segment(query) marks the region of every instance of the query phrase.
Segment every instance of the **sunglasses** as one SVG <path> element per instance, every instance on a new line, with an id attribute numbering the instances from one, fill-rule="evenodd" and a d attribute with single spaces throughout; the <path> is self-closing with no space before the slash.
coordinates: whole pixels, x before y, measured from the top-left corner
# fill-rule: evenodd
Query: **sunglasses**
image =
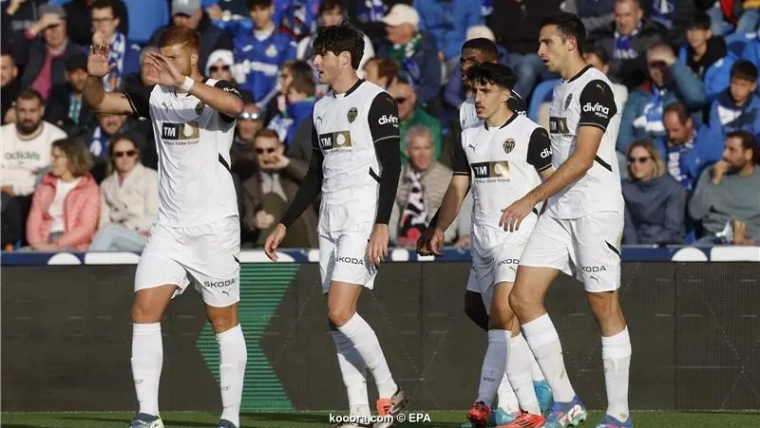
<path id="1" fill-rule="evenodd" d="M 128 157 L 132 157 L 136 155 L 137 151 L 135 150 L 128 150 L 130 151 L 126 151 L 114 152 L 114 157 L 119 158 L 126 156 Z"/>
<path id="2" fill-rule="evenodd" d="M 217 66 L 214 65 L 209 67 L 210 72 L 224 71 L 228 71 L 230 70 L 230 66 L 229 65 Z"/>
<path id="3" fill-rule="evenodd" d="M 274 148 L 270 148 L 264 149 L 260 148 L 256 148 L 255 150 L 257 154 L 263 154 L 265 153 L 270 154 L 274 152 L 275 152 L 276 149 Z"/>
<path id="4" fill-rule="evenodd" d="M 647 157 L 641 157 L 637 158 L 633 157 L 629 157 L 628 160 L 631 163 L 645 163 L 651 158 Z"/>
<path id="5" fill-rule="evenodd" d="M 255 112 L 256 113 L 248 112 L 242 112 L 238 117 L 238 119 L 254 120 L 258 120 L 262 118 L 260 114 L 261 113 Z"/>

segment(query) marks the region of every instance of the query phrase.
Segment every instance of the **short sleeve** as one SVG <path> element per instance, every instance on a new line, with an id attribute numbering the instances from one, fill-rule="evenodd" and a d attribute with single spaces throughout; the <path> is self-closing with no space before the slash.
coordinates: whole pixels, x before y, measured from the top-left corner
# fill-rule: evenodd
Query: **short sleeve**
<path id="1" fill-rule="evenodd" d="M 527 161 L 530 164 L 534 166 L 537 171 L 542 171 L 552 166 L 552 155 L 551 142 L 547 131 L 541 127 L 537 127 L 531 134 L 528 146 Z"/>
<path id="2" fill-rule="evenodd" d="M 379 142 L 387 140 L 399 140 L 400 136 L 398 107 L 394 99 L 386 92 L 382 92 L 373 99 L 368 115 L 368 122 L 373 143 L 377 144 Z"/>
<path id="3" fill-rule="evenodd" d="M 459 135 L 461 136 L 454 141 L 452 168 L 454 175 L 464 175 L 471 176 L 470 167 L 462 142 L 462 134 Z"/>
<path id="4" fill-rule="evenodd" d="M 224 80 L 218 80 L 214 85 L 214 87 L 221 89 L 225 91 L 233 94 L 242 99 L 241 93 L 239 91 L 237 87 L 234 83 Z M 229 123 L 233 122 L 237 117 L 232 117 L 222 113 L 220 113 L 222 119 Z"/>
<path id="5" fill-rule="evenodd" d="M 578 127 L 585 126 L 593 126 L 605 131 L 611 119 L 617 112 L 614 96 L 612 89 L 607 83 L 601 80 L 595 80 L 588 83 L 583 90 L 580 97 L 580 107 L 581 109 Z"/>
<path id="6" fill-rule="evenodd" d="M 139 86 L 141 87 L 130 88 L 123 92 L 127 99 L 130 105 L 134 115 L 141 117 L 148 118 L 150 117 L 150 111 L 149 107 L 150 97 L 154 86 Z"/>

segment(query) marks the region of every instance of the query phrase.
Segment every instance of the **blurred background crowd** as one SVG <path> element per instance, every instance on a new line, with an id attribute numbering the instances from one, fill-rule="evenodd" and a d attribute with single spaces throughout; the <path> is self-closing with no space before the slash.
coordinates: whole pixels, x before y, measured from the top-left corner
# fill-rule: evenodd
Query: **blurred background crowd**
<path id="1" fill-rule="evenodd" d="M 329 90 L 314 80 L 312 41 L 318 26 L 336 25 L 347 20 L 366 35 L 360 76 L 387 89 L 399 106 L 403 168 L 390 227 L 392 246 L 412 247 L 440 204 L 451 176 L 452 149 L 459 131 L 458 108 L 469 93 L 461 78 L 460 47 L 472 38 L 490 38 L 500 47 L 500 61 L 512 67 L 519 77 L 515 90 L 526 100 L 528 116 L 548 128 L 548 103 L 559 76 L 548 71 L 537 53 L 541 19 L 560 10 L 579 14 L 589 33 L 583 52 L 588 63 L 606 73 L 614 83 L 622 120 L 616 145 L 627 212 L 623 245 L 760 245 L 760 171 L 757 139 L 760 135 L 760 93 L 758 89 L 760 0 L 72 0 L 5 0 L 1 3 L 2 241 L 4 251 L 142 251 L 157 213 L 157 154 L 150 120 L 126 116 L 94 114 L 82 101 L 88 49 L 95 37 L 108 41 L 114 70 L 102 82 L 108 92 L 143 84 L 142 57 L 154 49 L 167 24 L 193 28 L 201 35 L 200 69 L 207 77 L 237 82 L 245 101 L 245 111 L 239 116 L 231 155 L 233 175 L 238 189 L 243 247 L 259 247 L 293 198 L 306 173 L 311 151 L 312 111 L 315 102 Z M 292 227 L 282 248 L 315 248 L 317 244 L 317 204 Z M 448 245 L 470 246 L 470 199 L 446 234 Z"/>

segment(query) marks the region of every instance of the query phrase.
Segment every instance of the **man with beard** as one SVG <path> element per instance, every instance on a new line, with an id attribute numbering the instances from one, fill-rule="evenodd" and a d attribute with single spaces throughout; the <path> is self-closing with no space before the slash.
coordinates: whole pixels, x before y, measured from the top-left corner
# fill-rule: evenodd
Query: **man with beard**
<path id="1" fill-rule="evenodd" d="M 757 245 L 760 241 L 760 191 L 760 172 L 756 166 L 759 161 L 758 142 L 755 136 L 747 131 L 733 131 L 726 136 L 723 159 L 704 171 L 697 184 L 696 191 L 689 203 L 688 209 L 691 217 L 702 222 L 706 234 L 695 245 L 710 246 L 723 243 L 738 245 Z M 727 228 L 731 233 L 726 234 Z"/>

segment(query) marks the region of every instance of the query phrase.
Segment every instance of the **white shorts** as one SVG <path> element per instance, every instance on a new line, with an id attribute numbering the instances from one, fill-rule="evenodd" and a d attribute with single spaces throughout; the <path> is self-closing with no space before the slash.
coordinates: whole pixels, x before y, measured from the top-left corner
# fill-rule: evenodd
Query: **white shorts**
<path id="1" fill-rule="evenodd" d="M 525 244 L 521 243 L 505 243 L 498 247 L 490 251 L 488 256 L 484 257 L 474 253 L 472 258 L 473 262 L 473 268 L 481 297 L 488 313 L 490 314 L 495 285 L 503 282 L 514 283 L 516 277 L 516 273 Z"/>
<path id="2" fill-rule="evenodd" d="M 558 219 L 545 215 L 541 216 L 524 251 L 520 265 L 526 266 L 555 268 L 582 281 L 587 292 L 603 292 L 617 290 L 620 286 L 621 265 L 620 244 L 622 237 L 624 222 L 624 215 L 614 212 L 601 212 L 574 219 Z"/>
<path id="3" fill-rule="evenodd" d="M 327 208 L 323 207 L 320 211 L 319 243 L 320 265 L 320 273 L 323 293 L 327 295 L 332 281 L 361 285 L 368 289 L 373 290 L 377 269 L 366 257 L 368 243 L 374 226 L 374 210 L 371 214 L 363 212 L 358 207 L 340 206 Z"/>
<path id="4" fill-rule="evenodd" d="M 240 248 L 240 229 L 238 217 L 229 217 L 210 224 L 193 227 L 175 228 L 158 225 L 153 226 L 150 237 L 141 255 L 135 277 L 135 291 L 170 284 L 179 287 L 173 296 L 181 295 L 191 282 L 202 295 L 205 304 L 215 307 L 226 307 L 237 303 L 240 298 L 240 265 L 238 259 Z"/>

